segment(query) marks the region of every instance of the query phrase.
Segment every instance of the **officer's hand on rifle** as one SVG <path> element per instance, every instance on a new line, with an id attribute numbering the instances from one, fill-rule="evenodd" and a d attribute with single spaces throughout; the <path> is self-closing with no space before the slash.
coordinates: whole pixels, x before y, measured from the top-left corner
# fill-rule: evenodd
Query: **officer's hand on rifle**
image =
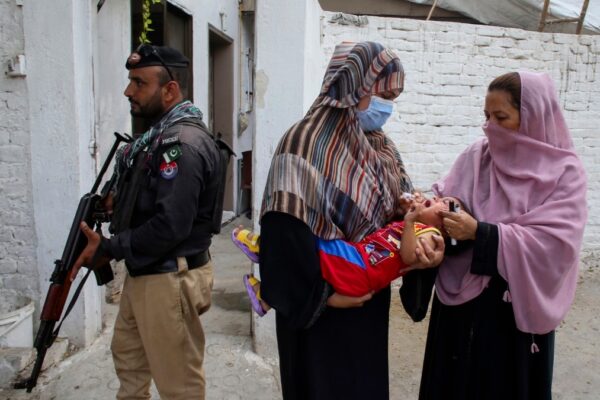
<path id="1" fill-rule="evenodd" d="M 85 222 L 81 222 L 80 227 L 81 230 L 87 238 L 87 244 L 74 264 L 74 268 L 78 270 L 83 266 L 93 269 L 99 268 L 109 262 L 110 259 L 106 256 L 97 256 L 96 254 L 101 242 L 101 235 L 89 227 Z"/>

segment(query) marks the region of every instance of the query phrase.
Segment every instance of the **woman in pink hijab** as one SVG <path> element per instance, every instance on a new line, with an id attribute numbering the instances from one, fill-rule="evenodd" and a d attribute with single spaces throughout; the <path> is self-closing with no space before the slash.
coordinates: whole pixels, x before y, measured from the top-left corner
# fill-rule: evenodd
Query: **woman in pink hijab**
<path id="1" fill-rule="evenodd" d="M 435 286 L 419 399 L 551 399 L 554 346 L 554 331 L 563 319 L 573 300 L 577 278 L 580 247 L 587 217 L 585 172 L 573 146 L 551 78 L 546 74 L 519 72 L 500 76 L 489 85 L 484 108 L 486 123 L 482 126 L 486 136 L 469 147 L 459 156 L 447 176 L 432 186 L 436 195 L 457 197 L 464 207 L 459 213 L 443 212 L 444 226 L 450 236 L 458 240 L 457 246 L 447 246 L 446 256 L 435 277 L 430 271 L 416 271 L 406 276 L 401 291 L 404 306 L 415 320 L 423 319 L 434 278 Z"/>

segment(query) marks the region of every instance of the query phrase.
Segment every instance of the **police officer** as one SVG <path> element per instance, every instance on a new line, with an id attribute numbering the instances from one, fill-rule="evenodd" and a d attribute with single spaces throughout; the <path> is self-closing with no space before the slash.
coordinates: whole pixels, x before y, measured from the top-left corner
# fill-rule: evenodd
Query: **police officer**
<path id="1" fill-rule="evenodd" d="M 104 238 L 83 223 L 81 227 L 88 239 L 88 244 L 76 264 L 97 266 L 109 259 L 125 260 L 128 272 L 125 280 L 111 346 L 116 372 L 120 382 L 117 399 L 149 399 L 150 382 L 153 378 L 162 400 L 205 399 L 205 383 L 203 365 L 205 339 L 199 316 L 210 307 L 213 275 L 209 252 L 213 227 L 213 215 L 220 205 L 215 205 L 220 187 L 220 168 L 218 147 L 202 121 L 202 114 L 190 101 L 184 101 L 189 60 L 175 49 L 142 44 L 127 60 L 126 67 L 129 71 L 129 83 L 124 93 L 129 100 L 132 115 L 143 118 L 152 127 L 118 154 L 115 170 L 115 190 L 107 197 L 106 206 L 112 210 L 111 238 Z"/>

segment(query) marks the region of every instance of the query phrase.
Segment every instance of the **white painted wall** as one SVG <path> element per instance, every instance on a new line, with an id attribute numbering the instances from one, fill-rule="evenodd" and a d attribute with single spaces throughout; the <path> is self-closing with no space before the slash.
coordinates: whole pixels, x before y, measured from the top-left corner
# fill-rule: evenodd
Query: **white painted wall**
<path id="1" fill-rule="evenodd" d="M 193 32 L 194 38 L 193 51 L 194 57 L 193 61 L 194 67 L 194 102 L 205 114 L 208 109 L 209 95 L 207 90 L 208 74 L 209 46 L 209 37 L 208 24 L 210 24 L 227 35 L 234 39 L 235 53 L 235 65 L 237 66 L 239 62 L 239 49 L 238 38 L 239 32 L 238 9 L 238 2 L 235 0 L 223 0 L 216 2 L 209 0 L 170 0 L 169 2 L 179 7 L 188 13 L 193 16 Z M 238 77 L 236 73 L 234 87 L 238 86 Z M 239 109 L 238 104 L 236 102 L 234 109 Z M 225 15 L 221 18 L 220 13 Z"/>
<path id="2" fill-rule="evenodd" d="M 320 59 L 314 55 L 320 54 L 319 32 L 315 34 L 315 28 L 318 28 L 320 9 L 317 0 L 297 1 L 262 0 L 257 2 L 256 23 L 256 78 L 255 124 L 253 184 L 253 218 L 257 229 L 262 196 L 271 159 L 279 140 L 285 131 L 304 114 L 318 93 L 322 73 L 316 78 L 312 75 L 314 71 L 312 64 Z M 259 319 L 253 314 L 255 337 L 255 348 L 262 356 L 276 357 L 274 321 L 274 313 L 270 313 Z M 311 84 L 316 79 L 317 85 Z M 257 267 L 254 272 L 258 274 Z"/>
<path id="3" fill-rule="evenodd" d="M 94 111 L 92 72 L 91 2 L 82 2 L 75 0 L 60 0 L 53 2 L 34 0 L 24 4 L 25 51 L 28 61 L 28 83 L 31 145 L 33 201 L 36 233 L 38 240 L 37 256 L 41 293 L 45 294 L 54 260 L 60 258 L 79 199 L 95 176 L 94 161 L 88 150 L 89 141 L 93 137 Z M 101 328 L 100 307 L 100 290 L 94 284 L 87 284 L 84 289 L 81 298 L 63 327 L 62 333 L 79 345 L 89 343 Z"/>
<path id="4" fill-rule="evenodd" d="M 131 51 L 130 1 L 106 1 L 99 13 L 94 13 L 93 24 L 94 42 L 93 65 L 95 104 L 95 119 L 94 136 L 98 145 L 98 154 L 96 158 L 96 169 L 99 170 L 114 142 L 114 132 L 125 133 L 131 133 L 131 118 L 129 112 L 129 104 L 123 93 L 128 82 L 125 62 Z M 110 178 L 112 167 L 107 172 L 106 179 Z"/>
<path id="5" fill-rule="evenodd" d="M 302 114 L 306 113 L 318 95 L 322 85 L 322 80 L 327 63 L 324 66 L 321 61 L 326 58 L 323 47 L 324 34 L 323 25 L 322 10 L 318 1 L 308 0 L 306 8 L 306 24 L 304 42 L 304 53 L 305 57 L 304 66 L 304 87 L 303 110 Z"/>
<path id="6" fill-rule="evenodd" d="M 253 83 L 254 77 L 254 64 L 256 57 L 256 53 L 254 47 L 254 16 L 242 16 L 240 28 L 240 36 L 239 73 L 241 86 L 238 90 L 240 99 L 239 110 L 246 119 L 248 125 L 246 129 L 241 131 L 238 124 L 238 136 L 236 152 L 239 152 L 238 157 L 241 157 L 241 153 L 245 151 L 252 150 L 254 134 L 254 106 L 255 108 Z"/>
<path id="7" fill-rule="evenodd" d="M 15 0 L 1 0 L 0 5 L 1 37 L 0 56 L 4 67 L 9 57 L 24 53 L 27 65 L 25 78 L 10 78 L 1 73 L 0 105 L 7 105 L 0 121 L 0 151 L 3 174 L 0 179 L 8 201 L 4 203 L 1 218 L 4 227 L 0 241 L 0 287 L 20 291 L 36 300 L 36 322 L 47 291 L 54 260 L 60 257 L 80 196 L 91 188 L 95 175 L 95 161 L 87 148 L 97 130 L 109 131 L 109 141 L 113 130 L 124 130 L 130 124 L 122 94 L 126 74 L 120 73 L 121 80 L 114 74 L 116 57 L 121 70 L 128 52 L 130 16 L 127 2 L 108 2 L 97 15 L 94 1 L 63 0 L 58 2 L 31 1 L 17 7 Z M 79 302 L 61 332 L 78 345 L 89 343 L 101 328 L 101 291 L 92 278 L 83 291 Z M 121 108 L 118 114 L 126 117 L 119 119 L 115 110 Z"/>
<path id="8" fill-rule="evenodd" d="M 265 183 L 274 149 L 287 128 L 302 116 L 317 94 L 326 66 L 336 44 L 343 41 L 377 41 L 394 50 L 400 56 L 406 71 L 405 91 L 396 102 L 396 111 L 385 128 L 400 150 L 410 175 L 417 187 L 427 189 L 447 171 L 459 153 L 482 134 L 480 126 L 483 122 L 482 108 L 487 85 L 494 77 L 513 70 L 528 69 L 549 72 L 555 80 L 576 147 L 587 169 L 589 185 L 588 196 L 590 216 L 585 235 L 582 263 L 597 266 L 600 249 L 600 133 L 597 129 L 600 118 L 600 36 L 583 36 L 530 32 L 514 29 L 441 22 L 430 22 L 393 18 L 369 17 L 369 24 L 363 27 L 330 23 L 333 13 L 322 13 L 311 0 L 295 3 L 263 0 L 259 4 L 257 20 L 257 95 L 253 213 L 256 227 Z M 262 354 L 271 355 L 275 346 L 273 316 L 254 320 L 256 329 L 256 350 Z M 317 40 L 316 29 L 322 29 L 322 41 Z"/>
<path id="9" fill-rule="evenodd" d="M 131 120 L 129 112 L 129 104 L 123 93 L 128 82 L 125 61 L 130 53 L 131 22 L 129 1 L 119 1 L 105 2 L 100 12 L 96 12 L 96 4 L 92 0 L 91 27 L 92 37 L 90 43 L 93 49 L 91 70 L 93 75 L 94 109 L 95 114 L 91 140 L 95 141 L 96 149 L 94 170 L 97 175 L 102 166 L 115 139 L 114 132 L 125 133 L 131 133 Z M 89 301 L 84 302 L 86 319 L 105 307 L 104 296 L 95 296 Z M 103 180 L 110 179 L 113 169 L 112 164 L 104 175 Z M 90 190 L 93 181 L 88 181 L 83 190 Z M 108 225 L 104 224 L 104 233 L 108 236 Z M 91 281 L 88 285 L 96 285 L 94 277 L 90 277 Z M 105 292 L 102 287 L 101 293 Z M 92 307 L 87 306 L 94 303 Z"/>
<path id="10" fill-rule="evenodd" d="M 31 185 L 29 120 L 28 115 L 29 109 L 27 83 L 27 77 L 11 77 L 5 74 L 10 59 L 25 53 L 25 43 L 23 35 L 23 8 L 17 5 L 14 0 L 0 0 L 0 156 L 0 240 L 0 289 L 10 289 L 36 300 L 39 294 L 36 259 L 36 236 L 34 225 Z M 11 299 L 4 299 L 0 294 L 0 301 L 8 305 Z"/>

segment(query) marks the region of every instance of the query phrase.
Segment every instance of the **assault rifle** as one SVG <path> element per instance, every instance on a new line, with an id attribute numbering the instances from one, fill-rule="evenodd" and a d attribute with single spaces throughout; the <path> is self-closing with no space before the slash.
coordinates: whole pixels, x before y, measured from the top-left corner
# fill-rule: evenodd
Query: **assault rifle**
<path id="1" fill-rule="evenodd" d="M 83 220 L 92 228 L 99 229 L 103 222 L 108 222 L 110 216 L 102 207 L 102 203 L 114 182 L 109 182 L 101 194 L 96 193 L 104 175 L 121 142 L 129 142 L 133 140 L 127 135 L 122 135 L 115 132 L 116 139 L 110 151 L 90 192 L 84 195 L 80 201 L 71 226 L 61 259 L 55 261 L 55 267 L 50 279 L 50 284 L 40 317 L 41 322 L 35 339 L 34 346 L 38 352 L 30 378 L 16 383 L 14 388 L 25 389 L 30 393 L 35 386 L 47 351 L 54 342 L 65 319 L 72 309 L 92 269 L 89 269 L 76 289 L 62 319 L 56 328 L 54 327 L 61 317 L 72 283 L 80 270 L 72 267 L 87 244 L 87 239 L 80 229 L 80 224 Z M 111 266 L 107 264 L 93 270 L 98 286 L 103 285 L 113 280 L 113 274 Z"/>

